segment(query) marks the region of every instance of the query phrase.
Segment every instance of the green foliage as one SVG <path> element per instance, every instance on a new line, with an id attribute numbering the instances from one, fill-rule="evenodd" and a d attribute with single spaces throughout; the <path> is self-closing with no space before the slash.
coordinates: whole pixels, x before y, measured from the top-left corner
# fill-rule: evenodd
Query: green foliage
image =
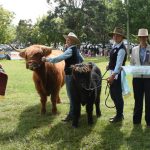
<path id="1" fill-rule="evenodd" d="M 45 37 L 45 44 L 50 45 L 53 43 L 54 43 L 55 48 L 56 46 L 59 42 L 62 42 L 63 34 L 63 30 L 64 26 L 63 21 L 60 17 L 56 17 L 54 13 L 53 15 L 50 11 L 48 15 L 48 16 L 42 19 L 42 20 L 39 24 L 39 29 L 40 33 L 44 35 Z"/>
<path id="2" fill-rule="evenodd" d="M 137 38 L 136 36 L 139 28 L 146 28 L 150 31 L 150 11 L 149 13 L 150 7 L 150 0 L 145 0 L 143 3 L 143 0 L 128 0 L 129 4 L 127 6 L 127 0 L 67 0 L 55 0 L 58 5 L 53 13 L 50 9 L 47 16 L 43 16 L 43 18 L 38 20 L 33 26 L 31 20 L 20 20 L 20 21 L 17 27 L 16 34 L 16 41 L 25 45 L 38 43 L 41 44 L 49 45 L 53 44 L 55 47 L 64 41 L 62 34 L 67 34 L 72 31 L 76 33 L 76 35 L 80 38 L 81 42 L 89 42 L 94 44 L 101 43 L 105 46 L 105 44 L 109 42 L 110 37 L 108 35 L 109 32 L 113 30 L 115 26 L 121 26 L 126 30 L 127 14 L 129 14 L 130 42 L 137 42 Z M 15 38 L 15 27 L 11 26 L 11 22 L 13 18 L 13 14 L 5 9 L 1 6 L 0 7 L 0 43 L 7 43 L 11 41 Z M 52 1 L 47 0 L 50 6 Z"/>
<path id="3" fill-rule="evenodd" d="M 12 41 L 15 37 L 15 29 L 11 24 L 11 22 L 13 18 L 13 13 L 10 12 L 5 9 L 1 6 L 0 7 L 0 43 L 7 43 Z"/>
<path id="4" fill-rule="evenodd" d="M 130 21 L 130 30 L 132 34 L 137 35 L 138 29 L 141 28 L 145 28 L 149 29 L 150 32 L 150 11 L 149 13 L 150 7 L 150 0 L 144 0 L 146 1 L 140 0 L 130 0 L 129 3 L 129 8 L 128 6 Z"/>
<path id="5" fill-rule="evenodd" d="M 17 37 L 16 35 L 16 40 L 20 43 L 22 43 L 26 45 L 30 43 L 32 43 L 32 36 L 31 38 L 32 30 L 32 24 L 31 20 L 20 20 L 17 27 L 16 31 Z"/>
<path id="6" fill-rule="evenodd" d="M 80 1 L 74 0 L 67 1 L 63 0 L 56 0 L 59 4 L 55 12 L 56 15 L 60 15 L 60 16 L 64 21 L 64 27 L 66 27 L 68 32 L 69 31 L 73 31 L 74 32 L 80 37 L 81 41 L 89 41 L 93 43 L 98 43 L 102 42 L 104 46 L 108 41 L 109 39 L 108 35 L 108 32 L 113 29 L 115 25 L 120 25 L 125 26 L 126 19 L 125 21 L 124 17 L 125 13 L 124 5 L 123 5 L 121 0 L 111 0 L 113 1 L 105 0 L 84 0 Z"/>
<path id="7" fill-rule="evenodd" d="M 80 125 L 78 129 L 74 129 L 71 127 L 71 123 L 64 123 L 61 121 L 65 116 L 68 111 L 69 107 L 65 86 L 62 88 L 60 96 L 63 103 L 57 105 L 58 109 L 58 115 L 51 115 L 51 103 L 49 98 L 47 104 L 47 111 L 46 115 L 40 116 L 40 98 L 35 90 L 34 85 L 32 79 L 32 71 L 26 70 L 24 60 L 20 61 L 0 61 L 9 77 L 5 99 L 0 101 L 0 149 L 5 150 L 149 150 L 150 145 L 149 141 L 150 133 L 150 129 L 146 128 L 145 124 L 144 115 L 143 117 L 141 126 L 133 126 L 132 121 L 134 100 L 133 96 L 132 87 L 131 90 L 132 93 L 130 97 L 125 97 L 124 112 L 125 118 L 122 124 L 110 124 L 108 119 L 115 114 L 115 109 L 108 109 L 105 105 L 105 97 L 106 99 L 105 91 L 106 83 L 104 80 L 102 84 L 101 105 L 102 114 L 101 118 L 97 119 L 95 113 L 95 107 L 93 112 L 94 116 L 94 123 L 91 127 L 87 125 L 87 118 L 85 109 L 82 105 L 82 109 L 80 121 Z M 105 67 L 109 61 L 103 57 L 98 57 L 96 58 L 90 58 L 86 59 L 86 63 L 90 61 L 94 62 L 98 65 L 102 72 L 102 75 L 105 71 Z M 131 76 L 127 76 L 129 84 L 131 88 L 132 80 Z M 110 96 L 106 104 L 113 106 Z M 108 72 L 104 78 L 108 77 L 109 73 Z"/>

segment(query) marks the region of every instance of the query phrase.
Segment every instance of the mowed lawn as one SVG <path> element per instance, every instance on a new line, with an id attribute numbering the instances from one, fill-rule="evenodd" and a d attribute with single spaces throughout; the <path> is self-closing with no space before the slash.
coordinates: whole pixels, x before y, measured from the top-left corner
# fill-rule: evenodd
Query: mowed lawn
<path id="1" fill-rule="evenodd" d="M 95 111 L 95 107 L 93 112 L 94 118 L 94 123 L 92 126 L 88 126 L 87 121 L 85 107 L 82 107 L 82 113 L 79 124 L 79 128 L 75 129 L 71 128 L 71 123 L 65 123 L 60 120 L 65 117 L 67 113 L 69 108 L 69 104 L 68 99 L 66 94 L 65 85 L 62 89 L 60 95 L 62 103 L 57 105 L 58 111 L 58 115 L 51 115 L 51 103 L 49 98 L 47 104 L 47 111 L 46 115 L 42 116 L 40 114 L 40 100 L 38 95 L 35 90 L 34 85 L 32 79 L 32 71 L 26 69 L 25 66 L 24 60 L 18 61 L 13 61 L 1 60 L 0 62 L 3 66 L 5 70 L 9 77 L 7 86 L 6 95 L 4 100 L 0 100 L 0 150 L 150 150 L 150 129 L 146 128 L 144 117 L 143 114 L 142 125 L 140 126 L 133 126 L 132 121 L 134 100 L 133 98 L 132 85 L 131 87 L 132 78 L 131 76 L 127 76 L 131 90 L 131 96 L 125 98 L 124 111 L 124 115 L 125 119 L 122 123 L 112 124 L 109 123 L 109 117 L 112 117 L 115 113 L 115 108 L 110 109 L 105 106 L 105 101 L 106 97 L 105 93 L 106 81 L 103 81 L 102 85 L 101 102 L 100 107 L 101 105 L 102 116 L 98 119 L 96 118 Z M 84 61 L 90 61 L 94 62 L 98 65 L 102 72 L 102 75 L 105 71 L 106 65 L 109 61 L 105 58 L 89 58 Z M 107 103 L 110 106 L 114 106 L 109 96 Z M 104 78 L 108 78 L 108 73 L 107 73 Z"/>

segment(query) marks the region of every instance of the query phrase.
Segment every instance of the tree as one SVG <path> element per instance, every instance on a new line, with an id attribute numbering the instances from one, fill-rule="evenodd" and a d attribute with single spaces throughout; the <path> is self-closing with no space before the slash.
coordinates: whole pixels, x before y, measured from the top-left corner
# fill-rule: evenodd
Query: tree
<path id="1" fill-rule="evenodd" d="M 62 42 L 63 38 L 62 40 L 63 35 L 62 37 L 63 33 L 64 25 L 63 19 L 59 18 L 61 17 L 56 17 L 55 14 L 54 14 L 50 12 L 49 12 L 48 16 L 44 18 L 43 19 L 39 24 L 39 30 L 41 34 L 45 36 L 45 44 L 50 45 L 53 43 L 55 48 L 59 42 Z"/>
<path id="2" fill-rule="evenodd" d="M 15 37 L 15 27 L 12 25 L 11 24 L 13 17 L 14 16 L 13 13 L 10 12 L 5 9 L 1 6 L 0 7 L 0 43 L 8 43 L 12 41 Z"/>
<path id="3" fill-rule="evenodd" d="M 81 0 L 83 1 L 75 0 L 68 0 L 70 1 L 62 0 L 54 0 L 59 3 L 59 4 L 55 11 L 55 14 L 60 16 L 64 21 L 64 25 L 66 29 L 66 31 L 72 31 L 76 33 L 79 37 L 80 39 L 85 41 L 89 41 L 93 43 L 97 43 L 102 42 L 104 46 L 105 44 L 109 39 L 108 35 L 108 32 L 114 28 L 114 25 L 118 25 L 121 21 L 121 25 L 124 26 L 126 25 L 126 20 L 124 19 L 125 13 L 125 8 L 121 0 Z"/>
<path id="4" fill-rule="evenodd" d="M 20 43 L 27 45 L 31 43 L 32 43 L 32 35 L 31 37 L 32 33 L 32 26 L 33 28 L 32 21 L 30 20 L 20 20 L 16 29 L 16 40 Z"/>
<path id="5" fill-rule="evenodd" d="M 150 11 L 149 13 L 150 7 L 150 0 L 144 0 L 146 1 L 141 0 L 135 1 L 137 0 L 130 0 L 129 3 L 129 9 L 128 7 L 129 11 L 130 25 L 130 32 L 135 35 L 137 35 L 138 29 L 141 28 L 145 28 L 149 29 L 150 32 Z"/>

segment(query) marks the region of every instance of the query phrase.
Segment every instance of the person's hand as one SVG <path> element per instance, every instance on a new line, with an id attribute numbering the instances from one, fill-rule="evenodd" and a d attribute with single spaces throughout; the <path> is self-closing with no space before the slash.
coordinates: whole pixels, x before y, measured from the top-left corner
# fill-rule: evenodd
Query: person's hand
<path id="1" fill-rule="evenodd" d="M 115 78 L 115 75 L 113 73 L 111 76 L 107 78 L 107 82 L 111 85 L 113 82 Z"/>
<path id="2" fill-rule="evenodd" d="M 44 62 L 48 62 L 53 63 L 53 58 L 49 57 L 42 57 L 42 61 Z"/>
<path id="3" fill-rule="evenodd" d="M 43 63 L 44 62 L 48 61 L 47 60 L 45 56 L 43 57 L 42 58 Z"/>
<path id="4" fill-rule="evenodd" d="M 64 47 L 66 50 L 68 48 L 68 44 L 65 44 Z"/>

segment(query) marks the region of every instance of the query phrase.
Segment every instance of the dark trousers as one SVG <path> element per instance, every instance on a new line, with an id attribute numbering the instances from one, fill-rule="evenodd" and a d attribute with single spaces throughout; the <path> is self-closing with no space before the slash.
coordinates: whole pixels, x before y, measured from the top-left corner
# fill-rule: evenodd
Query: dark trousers
<path id="1" fill-rule="evenodd" d="M 74 108 L 73 100 L 72 91 L 73 93 L 72 87 L 71 83 L 72 85 L 72 75 L 65 75 L 66 88 L 68 97 L 70 102 L 69 113 L 68 115 L 71 117 L 73 116 L 73 106 Z"/>
<path id="2" fill-rule="evenodd" d="M 133 83 L 132 81 L 133 85 L 134 97 L 135 102 L 134 107 L 133 122 L 134 124 L 141 123 L 142 113 L 143 109 L 143 105 L 144 95 L 145 97 L 145 120 L 148 126 L 149 124 L 150 126 L 150 78 L 133 78 Z"/>
<path id="3" fill-rule="evenodd" d="M 123 115 L 123 111 L 124 103 L 122 94 L 121 79 L 121 74 L 119 74 L 117 80 L 115 78 L 114 82 L 110 85 L 110 94 L 111 98 L 114 102 L 116 109 L 116 114 L 119 118 L 120 117 Z"/>

